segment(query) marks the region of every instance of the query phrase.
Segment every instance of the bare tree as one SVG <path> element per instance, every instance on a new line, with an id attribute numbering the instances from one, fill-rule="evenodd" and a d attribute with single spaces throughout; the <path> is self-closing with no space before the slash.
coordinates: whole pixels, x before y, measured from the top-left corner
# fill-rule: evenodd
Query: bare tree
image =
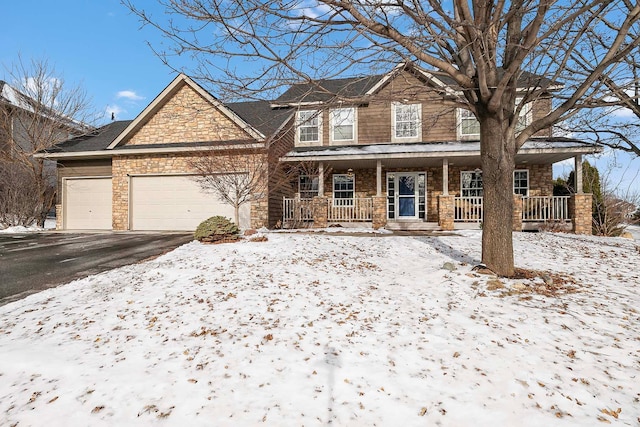
<path id="1" fill-rule="evenodd" d="M 211 148 L 210 152 L 203 152 L 189 162 L 191 167 L 199 173 L 195 178 L 203 190 L 213 193 L 220 201 L 233 207 L 236 225 L 240 225 L 240 207 L 251 202 L 265 199 L 268 187 L 269 163 L 265 148 L 254 148 L 250 142 L 233 148 Z"/>
<path id="2" fill-rule="evenodd" d="M 3 197 L 2 201 L 3 217 L 1 221 L 4 226 L 15 225 L 32 225 L 34 221 L 42 225 L 55 200 L 55 163 L 41 158 L 32 158 L 34 154 L 70 137 L 80 135 L 92 129 L 88 124 L 93 118 L 89 98 L 80 86 L 70 87 L 46 60 L 34 60 L 27 63 L 20 59 L 7 70 L 8 82 L 0 81 L 1 96 L 0 101 L 0 162 L 2 163 Z M 22 197 L 9 197 L 19 193 Z"/>
<path id="3" fill-rule="evenodd" d="M 603 81 L 609 74 L 614 81 L 617 65 L 628 55 L 636 51 L 640 40 L 638 32 L 640 5 L 627 0 L 517 0 L 509 1 L 465 0 L 441 1 L 321 0 L 307 2 L 284 0 L 269 2 L 254 0 L 160 0 L 164 15 L 155 16 L 134 5 L 134 0 L 122 0 L 146 23 L 154 26 L 173 42 L 173 49 L 156 52 L 171 66 L 175 55 L 192 55 L 198 63 L 189 73 L 218 87 L 217 93 L 240 97 L 270 96 L 292 80 L 315 82 L 319 79 L 342 75 L 354 70 L 389 68 L 389 62 L 410 61 L 444 74 L 454 81 L 458 89 L 449 94 L 458 106 L 471 110 L 479 120 L 485 205 L 482 247 L 482 261 L 499 275 L 512 276 L 514 271 L 511 219 L 513 204 L 511 184 L 516 152 L 532 135 L 570 117 L 579 110 L 605 104 L 610 93 Z M 557 100 L 549 113 L 534 120 L 524 129 L 518 129 L 518 116 L 526 104 L 548 95 L 551 90 L 556 90 Z M 602 34 L 607 44 L 593 44 L 593 33 Z"/>

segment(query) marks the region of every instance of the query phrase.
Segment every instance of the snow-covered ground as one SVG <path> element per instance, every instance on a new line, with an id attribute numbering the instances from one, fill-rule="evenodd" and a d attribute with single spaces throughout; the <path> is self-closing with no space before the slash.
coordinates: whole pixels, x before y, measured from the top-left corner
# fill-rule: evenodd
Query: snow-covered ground
<path id="1" fill-rule="evenodd" d="M 34 232 L 46 230 L 55 229 L 56 225 L 56 221 L 55 218 L 46 218 L 44 225 L 44 229 L 36 225 L 33 225 L 29 227 L 19 226 L 15 226 L 9 227 L 2 229 L 0 229 L 0 233 L 15 233 Z"/>
<path id="2" fill-rule="evenodd" d="M 374 235 L 268 234 L 268 241 L 213 245 L 190 243 L 157 259 L 93 276 L 0 307 L 0 424 L 24 426 L 198 425 L 235 426 L 251 425 L 448 426 L 532 426 L 639 425 L 640 415 L 640 250 L 635 241 L 556 234 L 514 234 L 517 265 L 546 272 L 528 279 L 499 280 L 472 270 L 480 255 L 480 231 L 464 231 L 457 236 L 418 237 Z"/>

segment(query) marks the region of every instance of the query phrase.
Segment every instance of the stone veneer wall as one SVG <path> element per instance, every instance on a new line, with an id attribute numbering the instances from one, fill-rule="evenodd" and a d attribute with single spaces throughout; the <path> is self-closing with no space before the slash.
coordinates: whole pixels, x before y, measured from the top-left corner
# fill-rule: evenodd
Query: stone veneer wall
<path id="1" fill-rule="evenodd" d="M 188 85 L 184 85 L 154 114 L 147 121 L 125 144 L 130 145 L 142 145 L 149 144 L 239 140 L 245 140 L 251 137 L 239 126 L 234 123 L 225 115 Z"/>
<path id="2" fill-rule="evenodd" d="M 170 154 L 160 155 L 114 156 L 112 164 L 112 183 L 113 193 L 112 208 L 113 212 L 112 219 L 113 230 L 129 230 L 129 175 L 141 175 L 184 174 L 195 173 L 189 162 L 194 158 L 188 155 Z M 251 227 L 258 228 L 264 226 L 268 221 L 267 201 L 254 201 L 251 207 Z"/>

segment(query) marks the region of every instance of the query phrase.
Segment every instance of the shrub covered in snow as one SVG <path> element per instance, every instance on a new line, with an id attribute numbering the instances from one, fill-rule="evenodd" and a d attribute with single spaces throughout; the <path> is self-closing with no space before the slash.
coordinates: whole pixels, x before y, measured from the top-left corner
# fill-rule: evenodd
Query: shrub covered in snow
<path id="1" fill-rule="evenodd" d="M 195 239 L 202 242 L 225 242 L 238 240 L 239 236 L 239 230 L 237 226 L 227 218 L 220 216 L 214 216 L 202 222 L 197 228 L 194 235 Z"/>

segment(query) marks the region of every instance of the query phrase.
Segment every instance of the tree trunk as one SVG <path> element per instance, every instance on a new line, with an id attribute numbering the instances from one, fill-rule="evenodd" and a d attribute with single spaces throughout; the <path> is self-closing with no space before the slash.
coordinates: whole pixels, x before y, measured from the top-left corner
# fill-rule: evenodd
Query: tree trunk
<path id="1" fill-rule="evenodd" d="M 514 275 L 514 263 L 512 233 L 513 195 L 513 174 L 515 167 L 515 135 L 507 130 L 506 120 L 502 120 L 495 115 L 487 114 L 479 118 L 481 131 L 481 162 L 483 174 L 483 182 L 484 210 L 482 244 L 482 262 L 491 270 L 501 276 L 509 277 Z"/>
<path id="2" fill-rule="evenodd" d="M 240 204 L 239 203 L 235 203 L 234 206 L 234 208 L 235 222 L 239 229 L 240 228 L 239 215 Z"/>

